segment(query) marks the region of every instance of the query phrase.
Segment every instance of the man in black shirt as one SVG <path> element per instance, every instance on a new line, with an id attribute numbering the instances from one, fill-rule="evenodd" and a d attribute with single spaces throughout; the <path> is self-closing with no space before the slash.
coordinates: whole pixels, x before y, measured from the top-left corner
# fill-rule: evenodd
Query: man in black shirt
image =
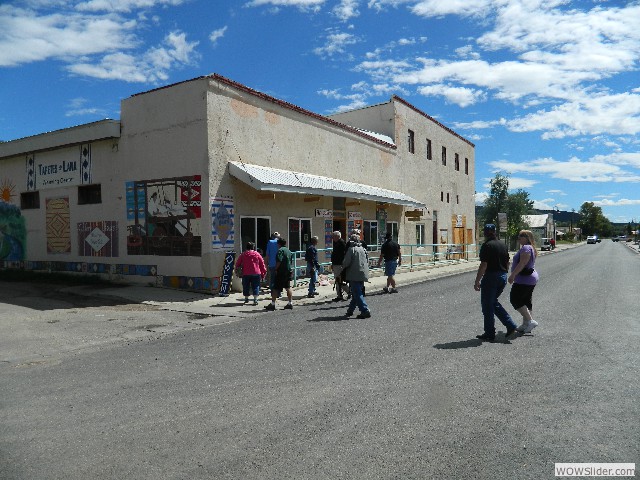
<path id="1" fill-rule="evenodd" d="M 387 286 L 383 288 L 383 293 L 397 293 L 396 284 L 394 276 L 396 272 L 397 267 L 401 265 L 401 252 L 399 244 L 397 242 L 393 241 L 391 232 L 387 232 L 385 236 L 385 241 L 381 247 L 381 253 L 378 262 L 378 266 L 380 266 L 384 258 L 385 265 L 385 274 L 387 277 Z"/>
<path id="2" fill-rule="evenodd" d="M 475 290 L 481 292 L 481 303 L 484 320 L 484 334 L 476 336 L 481 340 L 491 342 L 495 341 L 495 323 L 494 314 L 504 324 L 507 330 L 505 337 L 512 335 L 516 330 L 517 326 L 509 314 L 497 300 L 506 286 L 510 257 L 506 245 L 496 238 L 496 225 L 487 223 L 484 228 L 485 241 L 480 250 L 480 264 L 474 285 Z"/>

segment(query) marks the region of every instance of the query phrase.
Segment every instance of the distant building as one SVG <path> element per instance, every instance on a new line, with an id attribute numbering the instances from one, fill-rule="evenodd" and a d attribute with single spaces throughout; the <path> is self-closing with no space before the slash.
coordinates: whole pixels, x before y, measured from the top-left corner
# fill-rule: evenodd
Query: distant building
<path id="1" fill-rule="evenodd" d="M 313 234 L 321 238 L 319 248 L 331 247 L 331 231 L 360 228 L 368 245 L 377 245 L 388 230 L 403 244 L 473 243 L 474 207 L 474 144 L 395 95 L 385 103 L 327 117 L 305 110 L 215 74 L 137 94 L 122 101 L 120 121 L 106 120 L 16 140 L 0 144 L 0 181 L 10 193 L 0 197 L 10 208 L 0 209 L 0 232 L 12 238 L 12 254 L 0 258 L 0 267 L 102 273 L 148 283 L 151 276 L 160 285 L 216 292 L 228 251 L 240 252 L 248 240 L 264 250 L 270 232 L 279 231 L 293 250 L 304 250 Z"/>
<path id="2" fill-rule="evenodd" d="M 534 215 L 523 215 L 523 221 L 528 225 L 528 229 L 533 232 L 537 242 L 542 238 L 555 238 L 554 232 L 555 230 L 555 223 L 553 218 L 553 214 Z"/>

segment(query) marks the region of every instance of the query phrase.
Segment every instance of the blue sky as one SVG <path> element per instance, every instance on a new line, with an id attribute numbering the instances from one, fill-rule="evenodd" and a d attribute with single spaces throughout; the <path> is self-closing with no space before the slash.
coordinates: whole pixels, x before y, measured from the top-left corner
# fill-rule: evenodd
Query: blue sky
<path id="1" fill-rule="evenodd" d="M 496 171 L 509 175 L 512 189 L 524 188 L 539 208 L 579 209 L 586 200 L 600 206 L 612 222 L 640 221 L 640 1 L 579 0 L 260 0 L 238 1 L 202 0 L 21 0 L 0 4 L 0 140 L 10 140 L 106 118 L 120 118 L 120 100 L 139 92 L 214 72 L 322 115 L 382 102 L 397 94 L 476 144 L 476 199 L 481 202 Z"/>

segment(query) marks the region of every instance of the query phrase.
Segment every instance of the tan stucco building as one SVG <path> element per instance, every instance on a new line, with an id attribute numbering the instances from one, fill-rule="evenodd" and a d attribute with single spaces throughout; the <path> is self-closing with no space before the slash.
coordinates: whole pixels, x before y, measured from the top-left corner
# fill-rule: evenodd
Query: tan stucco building
<path id="1" fill-rule="evenodd" d="M 368 245 L 377 245 L 386 231 L 392 231 L 401 244 L 456 244 L 473 243 L 474 207 L 474 145 L 399 97 L 393 96 L 389 102 L 326 117 L 277 99 L 215 74 L 134 95 L 122 101 L 120 121 L 107 120 L 16 140 L 0 144 L 0 231 L 2 235 L 0 267 L 8 267 L 101 273 L 147 283 L 152 276 L 162 285 L 212 291 L 217 291 L 228 251 L 240 252 L 247 240 L 255 241 L 263 250 L 270 232 L 277 231 L 287 239 L 292 250 L 304 250 L 311 236 L 320 237 L 319 248 L 331 247 L 330 231 L 360 228 Z"/>

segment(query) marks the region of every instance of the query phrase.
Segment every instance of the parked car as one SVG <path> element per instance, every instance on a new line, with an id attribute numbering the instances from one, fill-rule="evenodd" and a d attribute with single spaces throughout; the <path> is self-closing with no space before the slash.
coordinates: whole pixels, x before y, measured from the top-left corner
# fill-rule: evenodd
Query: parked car
<path id="1" fill-rule="evenodd" d="M 587 236 L 587 244 L 596 244 L 597 242 L 597 236 L 593 235 L 594 236 Z"/>
<path id="2" fill-rule="evenodd" d="M 551 239 L 549 238 L 541 238 L 541 250 L 544 251 L 548 251 L 552 250 L 553 247 L 552 246 Z"/>

